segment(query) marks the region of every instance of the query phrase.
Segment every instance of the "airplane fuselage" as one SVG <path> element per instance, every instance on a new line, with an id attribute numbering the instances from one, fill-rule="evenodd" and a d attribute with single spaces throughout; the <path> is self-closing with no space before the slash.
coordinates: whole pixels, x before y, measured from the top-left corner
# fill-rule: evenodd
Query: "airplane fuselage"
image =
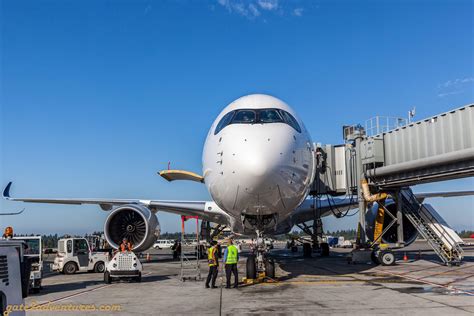
<path id="1" fill-rule="evenodd" d="M 285 221 L 298 206 L 305 200 L 314 176 L 314 158 L 311 138 L 303 123 L 289 106 L 280 100 L 268 95 L 257 94 L 242 97 L 228 105 L 218 116 L 209 131 L 203 150 L 203 175 L 208 189 L 215 203 L 232 218 L 233 230 L 245 234 L 252 234 L 257 230 L 273 234 L 279 223 Z"/>

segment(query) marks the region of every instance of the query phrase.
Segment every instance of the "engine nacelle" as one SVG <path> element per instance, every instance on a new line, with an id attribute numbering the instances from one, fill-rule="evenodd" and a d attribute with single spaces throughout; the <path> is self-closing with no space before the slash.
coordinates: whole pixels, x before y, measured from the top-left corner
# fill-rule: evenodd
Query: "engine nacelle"
<path id="1" fill-rule="evenodd" d="M 366 214 L 366 228 L 367 236 L 369 240 L 373 241 L 374 239 L 375 224 L 377 215 L 378 207 L 378 203 L 375 202 L 369 209 Z M 403 215 L 403 226 L 404 244 L 408 245 L 415 241 L 418 234 L 417 230 L 407 218 Z M 397 225 L 396 223 L 389 228 L 389 229 L 382 237 L 382 243 L 397 243 Z M 396 217 L 397 209 L 395 202 L 392 200 L 387 200 L 385 206 L 386 208 L 392 215 Z M 389 225 L 392 220 L 390 215 L 385 214 L 383 226 L 383 231 Z"/>
<path id="2" fill-rule="evenodd" d="M 123 238 L 127 238 L 133 245 L 133 250 L 136 252 L 140 252 L 150 248 L 159 236 L 160 232 L 160 226 L 156 215 L 143 205 L 129 204 L 115 208 L 108 216 L 105 222 L 104 229 L 105 238 L 112 248 L 117 249 L 122 242 Z"/>

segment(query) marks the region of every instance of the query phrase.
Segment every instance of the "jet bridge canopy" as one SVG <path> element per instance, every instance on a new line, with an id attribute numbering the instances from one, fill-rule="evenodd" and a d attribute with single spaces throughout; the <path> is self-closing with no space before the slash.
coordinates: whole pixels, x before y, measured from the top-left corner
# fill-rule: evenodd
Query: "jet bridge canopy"
<path id="1" fill-rule="evenodd" d="M 410 186 L 417 184 L 474 176 L 474 103 L 457 109 L 402 126 L 397 126 L 391 130 L 385 130 L 378 134 L 367 136 L 364 128 L 360 125 L 343 127 L 346 144 L 333 146 L 329 145 L 315 145 L 316 161 L 316 175 L 311 192 L 314 195 L 327 193 L 333 195 L 356 193 L 358 184 L 357 180 L 362 174 L 369 179 L 371 183 L 383 188 Z M 362 166 L 357 167 L 357 158 L 360 158 Z M 356 138 L 360 138 L 360 142 L 355 142 Z"/>
<path id="2" fill-rule="evenodd" d="M 362 142 L 361 154 L 366 173 L 370 180 L 380 186 L 402 186 L 466 177 L 474 175 L 474 103 L 460 108 L 397 128 L 366 139 Z"/>

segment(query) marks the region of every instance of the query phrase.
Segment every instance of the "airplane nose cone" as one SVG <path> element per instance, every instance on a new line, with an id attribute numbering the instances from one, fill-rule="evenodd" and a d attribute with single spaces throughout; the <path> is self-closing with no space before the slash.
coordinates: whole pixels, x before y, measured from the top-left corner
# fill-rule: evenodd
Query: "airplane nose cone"
<path id="1" fill-rule="evenodd" d="M 237 167 L 235 171 L 241 187 L 246 193 L 256 195 L 261 195 L 277 189 L 281 172 L 283 156 L 281 147 L 275 144 L 268 144 L 261 142 L 255 142 L 255 144 L 246 145 L 247 148 L 238 153 L 238 159 L 236 159 Z"/>
<path id="2" fill-rule="evenodd" d="M 253 153 L 248 154 L 250 155 L 244 155 L 244 159 L 243 159 L 239 169 L 242 173 L 250 178 L 257 179 L 255 178 L 265 177 L 270 170 L 271 172 L 271 166 L 268 165 L 268 159 L 266 159 L 261 155 L 257 154 Z"/>

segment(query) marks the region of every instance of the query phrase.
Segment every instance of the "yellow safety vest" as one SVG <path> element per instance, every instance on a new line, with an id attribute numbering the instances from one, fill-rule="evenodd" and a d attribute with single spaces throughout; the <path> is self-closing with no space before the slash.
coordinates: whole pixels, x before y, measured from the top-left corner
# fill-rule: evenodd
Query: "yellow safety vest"
<path id="1" fill-rule="evenodd" d="M 238 255 L 238 250 L 234 245 L 230 245 L 227 247 L 227 251 L 226 264 L 236 264 L 238 260 L 237 261 Z"/>
<path id="2" fill-rule="evenodd" d="M 216 266 L 217 264 L 215 257 L 215 253 L 216 249 L 213 247 L 212 247 L 208 249 L 208 265 L 211 266 Z"/>

